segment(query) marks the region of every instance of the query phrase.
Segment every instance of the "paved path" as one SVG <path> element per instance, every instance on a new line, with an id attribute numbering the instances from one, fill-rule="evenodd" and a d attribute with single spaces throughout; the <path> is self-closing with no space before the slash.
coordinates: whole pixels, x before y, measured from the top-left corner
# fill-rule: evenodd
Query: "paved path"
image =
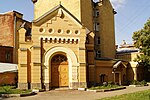
<path id="1" fill-rule="evenodd" d="M 38 95 L 27 97 L 18 97 L 3 99 L 6 100 L 94 100 L 106 97 L 109 97 L 119 95 L 130 93 L 137 92 L 137 91 L 141 91 L 150 89 L 150 86 L 147 86 L 143 87 L 127 87 L 127 89 L 114 91 L 108 92 L 97 92 L 99 93 L 91 92 L 84 91 L 70 90 L 65 90 L 67 91 L 61 90 L 55 90 L 39 93 Z"/>

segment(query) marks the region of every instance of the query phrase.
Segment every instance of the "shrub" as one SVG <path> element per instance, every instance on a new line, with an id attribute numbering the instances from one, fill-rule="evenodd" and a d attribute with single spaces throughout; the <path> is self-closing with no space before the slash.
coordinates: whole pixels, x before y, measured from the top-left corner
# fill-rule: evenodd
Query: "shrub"
<path id="1" fill-rule="evenodd" d="M 108 84 L 108 82 L 103 82 L 103 86 L 107 86 Z"/>
<path id="2" fill-rule="evenodd" d="M 140 82 L 136 80 L 134 80 L 130 83 L 133 85 L 140 85 Z"/>
<path id="3" fill-rule="evenodd" d="M 31 92 L 31 90 L 24 90 L 16 89 L 15 86 L 0 86 L 0 94 L 22 94 Z"/>
<path id="4" fill-rule="evenodd" d="M 136 80 L 133 80 L 131 83 L 131 85 L 143 85 L 143 86 L 147 85 L 147 82 L 144 80 L 140 82 Z"/>
<path id="5" fill-rule="evenodd" d="M 107 85 L 114 85 L 115 83 L 111 81 L 107 83 L 109 84 Z"/>
<path id="6" fill-rule="evenodd" d="M 144 80 L 140 82 L 140 85 L 144 85 L 143 86 L 147 85 L 147 82 Z"/>

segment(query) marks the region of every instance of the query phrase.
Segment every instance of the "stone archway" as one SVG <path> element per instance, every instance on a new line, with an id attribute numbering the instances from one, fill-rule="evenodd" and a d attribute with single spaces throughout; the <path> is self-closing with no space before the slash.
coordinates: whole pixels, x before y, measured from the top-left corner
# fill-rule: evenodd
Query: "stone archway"
<path id="1" fill-rule="evenodd" d="M 54 87 L 68 87 L 69 85 L 69 78 L 68 73 L 69 75 L 68 71 L 69 73 L 68 65 L 68 61 L 66 56 L 61 54 L 58 54 L 54 56 L 53 57 L 51 61 L 51 68 L 50 73 L 51 71 L 51 78 L 52 76 L 51 81 L 51 86 Z"/>
<path id="2" fill-rule="evenodd" d="M 43 68 L 44 66 L 43 70 L 44 68 L 43 75 L 43 79 L 44 79 L 43 81 L 47 88 L 50 86 L 51 88 L 52 84 L 51 85 L 52 81 L 51 83 L 52 78 L 51 80 L 52 77 L 49 71 L 50 71 L 52 67 L 51 65 L 51 61 L 54 56 L 58 54 L 62 54 L 66 56 L 68 61 L 68 71 L 69 69 L 68 74 L 69 77 L 68 78 L 69 84 L 68 82 L 70 90 L 72 87 L 72 83 L 74 82 L 78 82 L 78 71 L 77 73 L 78 69 L 79 63 L 78 64 L 77 58 L 75 54 L 71 49 L 64 47 L 54 47 L 50 49 L 44 54 L 43 59 L 44 57 L 43 62 Z"/>

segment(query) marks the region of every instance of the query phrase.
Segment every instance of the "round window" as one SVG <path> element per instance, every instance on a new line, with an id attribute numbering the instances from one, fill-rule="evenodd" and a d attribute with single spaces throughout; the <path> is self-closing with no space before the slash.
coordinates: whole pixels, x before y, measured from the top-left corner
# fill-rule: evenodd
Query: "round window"
<path id="1" fill-rule="evenodd" d="M 43 33 L 41 32 L 44 32 L 44 30 L 45 29 L 41 28 L 40 27 L 39 32 Z"/>
<path id="2" fill-rule="evenodd" d="M 49 34 L 50 32 L 52 34 L 54 31 L 51 27 L 49 30 Z"/>
<path id="3" fill-rule="evenodd" d="M 58 33 L 62 33 L 63 31 L 60 29 L 58 29 Z"/>
<path id="4" fill-rule="evenodd" d="M 69 30 L 66 31 L 67 34 L 71 34 L 71 31 Z"/>
<path id="5" fill-rule="evenodd" d="M 75 34 L 79 34 L 79 31 L 77 30 L 75 30 Z"/>

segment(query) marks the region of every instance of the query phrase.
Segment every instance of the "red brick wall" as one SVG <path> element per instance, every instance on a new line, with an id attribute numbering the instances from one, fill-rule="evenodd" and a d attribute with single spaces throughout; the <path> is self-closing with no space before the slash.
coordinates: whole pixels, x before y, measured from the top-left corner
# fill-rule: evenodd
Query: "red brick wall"
<path id="1" fill-rule="evenodd" d="M 14 42 L 13 38 L 14 28 L 14 16 L 13 18 L 14 13 L 12 12 L 10 13 L 4 14 L 0 14 L 0 45 L 5 46 L 12 46 L 13 48 L 13 42 Z"/>
<path id="2" fill-rule="evenodd" d="M 15 84 L 17 82 L 15 82 L 17 77 L 17 73 L 13 72 L 9 73 L 8 72 L 6 73 L 0 73 L 0 85 L 9 84 Z"/>
<path id="3" fill-rule="evenodd" d="M 13 47 L 0 46 L 0 62 L 5 63 L 13 63 Z"/>

